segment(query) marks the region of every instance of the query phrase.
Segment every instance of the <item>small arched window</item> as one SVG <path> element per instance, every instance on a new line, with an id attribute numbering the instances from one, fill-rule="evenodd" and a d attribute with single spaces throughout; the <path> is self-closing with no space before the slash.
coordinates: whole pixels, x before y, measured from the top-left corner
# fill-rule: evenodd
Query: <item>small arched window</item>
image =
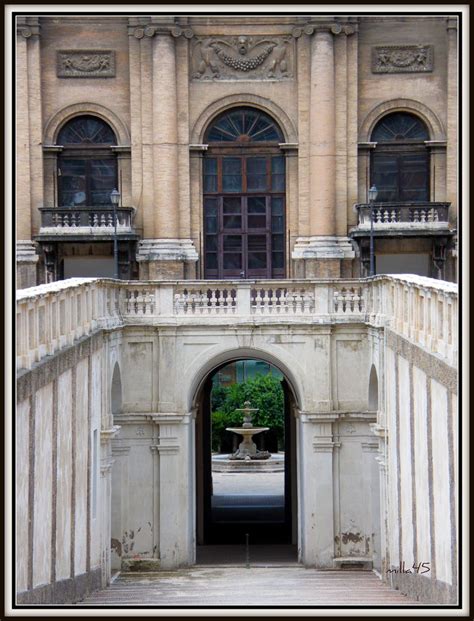
<path id="1" fill-rule="evenodd" d="M 283 142 L 284 140 L 281 130 L 272 118 L 268 114 L 256 109 L 244 107 L 230 111 L 226 111 L 215 120 L 206 133 L 205 142 L 211 143 L 214 142 L 246 143 L 253 142 Z"/>
<path id="2" fill-rule="evenodd" d="M 429 153 L 424 141 L 429 140 L 429 133 L 426 126 L 419 118 L 412 114 L 404 112 L 396 112 L 383 117 L 374 127 L 371 137 L 371 142 L 377 143 L 371 158 L 371 185 L 375 185 L 378 191 L 377 202 L 422 202 L 429 201 Z"/>
<path id="3" fill-rule="evenodd" d="M 100 118 L 88 115 L 72 118 L 63 126 L 58 134 L 57 143 L 64 148 L 58 160 L 58 185 L 59 205 L 65 207 L 94 206 L 107 205 L 111 204 L 110 196 L 113 189 L 117 187 L 117 159 L 110 147 L 117 144 L 116 137 L 111 127 Z"/>

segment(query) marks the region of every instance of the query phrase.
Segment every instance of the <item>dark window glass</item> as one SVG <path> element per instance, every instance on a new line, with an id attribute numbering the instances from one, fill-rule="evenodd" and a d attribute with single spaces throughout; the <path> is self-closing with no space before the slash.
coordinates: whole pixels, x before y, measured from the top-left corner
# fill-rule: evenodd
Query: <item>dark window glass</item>
<path id="1" fill-rule="evenodd" d="M 284 256 L 283 252 L 273 252 L 272 255 L 272 262 L 273 268 L 278 269 L 283 268 L 284 266 Z"/>
<path id="2" fill-rule="evenodd" d="M 284 247 L 284 243 L 283 236 L 282 234 L 273 234 L 272 237 L 272 250 L 275 251 L 283 251 Z"/>
<path id="3" fill-rule="evenodd" d="M 250 157 L 246 159 L 247 167 L 247 191 L 261 191 L 267 189 L 267 158 L 263 157 Z"/>
<path id="4" fill-rule="evenodd" d="M 117 161 L 115 157 L 110 151 L 110 146 L 116 144 L 116 140 L 113 130 L 101 119 L 91 116 L 75 117 L 65 125 L 59 133 L 57 143 L 64 145 L 64 149 L 58 161 L 58 185 L 60 206 L 71 206 L 69 207 L 111 205 L 111 192 L 117 188 Z"/>
<path id="5" fill-rule="evenodd" d="M 241 198 L 225 197 L 223 199 L 223 214 L 241 214 Z"/>
<path id="6" fill-rule="evenodd" d="M 81 116 L 73 119 L 66 124 L 60 131 L 56 142 L 61 145 L 116 145 L 116 139 L 115 134 L 108 124 L 96 117 L 90 116 Z"/>
<path id="7" fill-rule="evenodd" d="M 217 236 L 215 235 L 206 235 L 206 251 L 217 251 Z"/>
<path id="8" fill-rule="evenodd" d="M 217 184 L 217 158 L 204 158 L 204 192 L 216 192 L 218 187 Z"/>
<path id="9" fill-rule="evenodd" d="M 416 202 L 429 200 L 429 154 L 425 146 L 424 141 L 429 139 L 429 134 L 424 123 L 414 115 L 402 112 L 397 112 L 386 116 L 378 122 L 372 133 L 371 140 L 378 143 L 371 157 L 371 185 L 375 185 L 378 191 L 377 202 Z"/>
<path id="10" fill-rule="evenodd" d="M 216 270 L 218 269 L 218 265 L 217 254 L 213 253 L 206 253 L 206 269 L 210 269 L 211 270 L 215 269 Z"/>
<path id="11" fill-rule="evenodd" d="M 224 235 L 223 246 L 224 251 L 241 251 L 242 247 L 242 237 L 239 235 Z"/>
<path id="12" fill-rule="evenodd" d="M 376 125 L 372 133 L 371 140 L 374 142 L 387 142 L 412 140 L 417 141 L 429 140 L 429 134 L 425 125 L 419 118 L 411 114 L 402 112 L 396 112 L 388 115 L 382 118 Z"/>
<path id="13" fill-rule="evenodd" d="M 242 191 L 242 177 L 241 170 L 242 162 L 240 158 L 234 158 L 230 157 L 228 158 L 224 158 L 222 162 L 223 169 L 222 176 L 222 188 L 224 192 L 238 192 Z"/>

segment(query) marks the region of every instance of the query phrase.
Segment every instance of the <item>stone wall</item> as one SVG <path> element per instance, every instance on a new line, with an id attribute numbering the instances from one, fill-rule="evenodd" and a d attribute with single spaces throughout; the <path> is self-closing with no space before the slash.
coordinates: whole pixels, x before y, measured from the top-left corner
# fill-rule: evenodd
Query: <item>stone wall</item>
<path id="1" fill-rule="evenodd" d="M 442 361 L 434 359 L 424 351 L 391 331 L 386 331 L 386 366 L 388 461 L 387 487 L 388 491 L 388 528 L 392 535 L 384 578 L 403 592 L 422 601 L 444 604 L 456 604 L 458 567 L 457 562 L 457 492 L 458 488 L 457 463 L 457 374 L 454 368 Z"/>
<path id="2" fill-rule="evenodd" d="M 110 583 L 110 548 L 110 437 L 115 431 L 110 425 L 108 378 L 108 362 L 114 347 L 113 338 L 107 339 L 100 334 L 84 338 L 80 342 L 60 353 L 48 362 L 20 373 L 18 377 L 18 405 L 16 459 L 16 482 L 18 493 L 16 497 L 17 559 L 17 604 L 66 603 L 81 600 L 88 592 Z"/>

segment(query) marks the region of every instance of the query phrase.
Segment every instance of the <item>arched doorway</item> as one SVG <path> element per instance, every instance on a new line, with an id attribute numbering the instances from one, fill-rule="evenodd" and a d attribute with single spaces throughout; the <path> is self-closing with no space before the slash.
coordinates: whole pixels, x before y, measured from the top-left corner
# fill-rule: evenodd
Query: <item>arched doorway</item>
<path id="1" fill-rule="evenodd" d="M 197 562 L 210 558 L 206 550 L 223 548 L 235 556 L 229 558 L 229 562 L 243 560 L 245 543 L 249 541 L 252 560 L 258 555 L 258 560 L 274 559 L 296 561 L 298 532 L 297 515 L 296 446 L 296 429 L 294 413 L 295 399 L 291 385 L 282 373 L 266 361 L 253 358 L 235 358 L 218 365 L 209 372 L 201 384 L 197 398 L 196 439 L 196 526 Z M 259 449 L 268 450 L 280 459 L 278 468 L 263 472 L 245 472 L 233 473 L 215 466 L 221 456 L 213 432 L 213 389 L 220 385 L 220 377 L 227 377 L 230 370 L 240 365 L 254 366 L 258 369 L 267 366 L 269 375 L 273 369 L 274 384 L 279 384 L 281 392 L 282 420 L 281 434 L 267 432 L 254 438 Z M 232 452 L 236 445 L 232 445 L 232 434 L 228 432 L 221 449 L 225 453 Z"/>
<path id="2" fill-rule="evenodd" d="M 204 277 L 211 279 L 240 278 L 281 278 L 285 276 L 285 193 L 286 185 L 285 158 L 278 145 L 284 141 L 283 134 L 277 123 L 267 114 L 255 108 L 240 107 L 228 110 L 214 119 L 206 131 L 204 140 L 209 146 L 203 160 L 204 224 Z"/>

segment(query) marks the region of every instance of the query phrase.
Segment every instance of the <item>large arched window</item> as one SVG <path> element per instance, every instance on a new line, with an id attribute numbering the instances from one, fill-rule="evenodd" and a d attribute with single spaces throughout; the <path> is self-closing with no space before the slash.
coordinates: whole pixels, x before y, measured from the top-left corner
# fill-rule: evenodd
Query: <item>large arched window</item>
<path id="1" fill-rule="evenodd" d="M 371 185 L 375 185 L 378 191 L 377 202 L 418 202 L 429 201 L 429 153 L 424 141 L 429 140 L 429 134 L 425 124 L 415 115 L 404 112 L 395 112 L 384 117 L 375 125 L 371 137 L 371 142 L 377 143 L 371 158 Z"/>
<path id="2" fill-rule="evenodd" d="M 243 107 L 225 112 L 215 119 L 207 130 L 204 140 L 209 146 L 204 158 L 203 172 L 204 204 L 204 264 L 206 278 L 273 278 L 284 277 L 285 262 L 285 159 L 278 145 L 284 141 L 283 134 L 274 120 L 264 112 L 250 107 Z"/>
<path id="3" fill-rule="evenodd" d="M 113 189 L 117 187 L 117 159 L 110 147 L 117 144 L 116 137 L 110 126 L 98 117 L 87 115 L 83 115 L 72 119 L 63 126 L 58 134 L 57 143 L 64 148 L 58 160 L 58 190 L 59 206 L 68 207 L 91 206 L 111 205 L 110 195 Z"/>

